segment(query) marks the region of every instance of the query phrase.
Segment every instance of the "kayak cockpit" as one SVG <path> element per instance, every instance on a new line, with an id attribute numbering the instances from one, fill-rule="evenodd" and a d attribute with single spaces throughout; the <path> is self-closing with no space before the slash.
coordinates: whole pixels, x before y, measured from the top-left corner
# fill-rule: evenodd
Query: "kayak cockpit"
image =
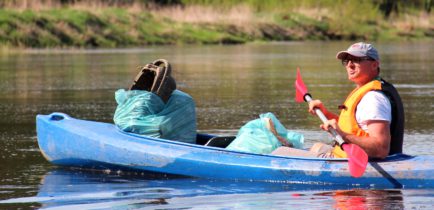
<path id="1" fill-rule="evenodd" d="M 209 134 L 198 133 L 197 135 L 196 144 L 206 146 L 222 148 L 226 148 L 236 137 L 237 136 L 217 136 Z M 410 155 L 399 153 L 391 155 L 388 156 L 384 159 L 374 159 L 376 158 L 369 159 L 369 162 L 385 162 L 396 161 L 407 160 L 412 158 L 415 157 Z"/>
<path id="2" fill-rule="evenodd" d="M 216 136 L 208 134 L 204 134 L 198 133 L 196 139 L 196 144 L 206 146 L 217 147 L 221 148 L 225 148 L 237 137 L 235 136 Z"/>

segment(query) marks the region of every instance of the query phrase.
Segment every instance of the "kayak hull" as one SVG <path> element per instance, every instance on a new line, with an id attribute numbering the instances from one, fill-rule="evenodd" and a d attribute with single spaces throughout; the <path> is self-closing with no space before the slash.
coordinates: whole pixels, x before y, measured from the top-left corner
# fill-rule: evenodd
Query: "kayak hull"
<path id="1" fill-rule="evenodd" d="M 120 170 L 147 171 L 170 174 L 205 178 L 255 181 L 278 182 L 367 187 L 408 188 L 434 188 L 434 156 L 412 156 L 401 154 L 391 156 L 381 161 L 370 161 L 363 176 L 359 178 L 350 177 L 347 159 L 332 159 L 289 157 L 256 154 L 226 150 L 226 149 L 142 136 L 121 131 L 114 124 L 76 119 L 62 113 L 53 113 L 49 115 L 37 115 L 37 136 L 40 149 L 45 158 L 52 163 L 57 165 L 105 170 Z"/>

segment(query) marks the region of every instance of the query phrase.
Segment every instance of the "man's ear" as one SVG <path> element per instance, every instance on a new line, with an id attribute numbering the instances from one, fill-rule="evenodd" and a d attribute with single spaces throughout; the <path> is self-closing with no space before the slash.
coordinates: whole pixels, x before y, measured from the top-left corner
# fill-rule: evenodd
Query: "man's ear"
<path id="1" fill-rule="evenodd" d="M 372 66 L 374 70 L 375 68 L 378 72 L 379 73 L 380 68 L 379 67 L 379 63 L 380 65 L 379 61 L 374 61 L 373 63 L 372 61 Z"/>

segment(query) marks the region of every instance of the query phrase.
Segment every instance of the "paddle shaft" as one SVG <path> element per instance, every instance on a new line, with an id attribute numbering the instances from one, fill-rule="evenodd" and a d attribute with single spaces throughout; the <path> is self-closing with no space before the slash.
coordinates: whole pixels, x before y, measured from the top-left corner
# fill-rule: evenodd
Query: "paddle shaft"
<path id="1" fill-rule="evenodd" d="M 348 167 L 350 174 L 354 177 L 358 177 L 362 176 L 366 169 L 368 161 L 368 156 L 364 150 L 355 144 L 346 143 L 343 139 L 341 135 L 338 134 L 334 128 L 330 127 L 328 129 L 333 136 L 336 142 L 338 143 L 342 150 L 344 150 L 348 158 Z M 299 69 L 297 69 L 297 77 L 295 82 L 296 96 L 295 98 L 296 102 L 303 102 L 303 100 L 307 102 L 311 102 L 312 98 L 310 94 L 308 94 L 306 86 L 302 80 L 301 75 Z M 324 124 L 329 120 L 327 118 L 321 110 L 317 108 L 314 108 L 316 115 L 321 119 Z"/>
<path id="2" fill-rule="evenodd" d="M 328 128 L 331 133 L 340 146 L 345 143 L 345 142 L 342 137 L 342 136 L 338 134 L 336 130 L 332 127 L 330 127 Z M 326 123 L 328 120 L 321 110 L 317 108 L 314 109 L 314 110 L 316 114 L 321 120 L 324 123 Z M 307 103 L 308 102 L 312 101 L 312 99 L 310 95 L 305 93 L 304 98 L 305 99 Z"/>

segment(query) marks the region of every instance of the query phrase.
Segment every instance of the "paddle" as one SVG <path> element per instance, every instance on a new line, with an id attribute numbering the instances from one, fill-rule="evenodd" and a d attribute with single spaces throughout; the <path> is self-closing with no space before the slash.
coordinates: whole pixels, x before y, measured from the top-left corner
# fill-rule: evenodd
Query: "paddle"
<path id="1" fill-rule="evenodd" d="M 336 141 L 340 146 L 346 153 L 348 157 L 348 162 L 350 174 L 354 177 L 358 177 L 362 176 L 366 168 L 368 161 L 368 156 L 364 150 L 357 145 L 344 142 L 343 138 L 338 134 L 334 128 L 330 127 L 329 130 L 333 136 Z M 312 101 L 312 97 L 308 92 L 306 87 L 301 77 L 299 68 L 297 68 L 297 77 L 295 82 L 296 96 L 295 98 L 296 102 L 300 103 L 304 101 L 308 102 Z M 328 120 L 325 116 L 320 109 L 316 108 L 315 112 L 320 119 L 321 119 L 323 123 L 327 122 Z"/>

